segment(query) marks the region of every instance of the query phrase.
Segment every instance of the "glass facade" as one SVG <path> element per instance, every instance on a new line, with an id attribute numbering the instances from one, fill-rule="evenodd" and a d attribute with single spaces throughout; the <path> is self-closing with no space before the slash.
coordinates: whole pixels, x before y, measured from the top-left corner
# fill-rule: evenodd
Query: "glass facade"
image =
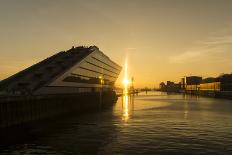
<path id="1" fill-rule="evenodd" d="M 220 82 L 211 82 L 213 83 L 208 83 L 200 84 L 200 90 L 204 90 L 215 91 L 220 91 Z"/>
<path id="2" fill-rule="evenodd" d="M 189 90 L 194 90 L 209 91 L 220 91 L 221 87 L 221 83 L 219 82 L 213 82 L 211 83 L 207 83 L 195 85 L 186 85 L 186 88 L 184 89 Z"/>
<path id="3" fill-rule="evenodd" d="M 112 61 L 100 51 L 96 51 L 81 61 L 77 67 L 67 76 L 63 79 L 63 82 L 81 83 L 90 84 L 95 84 L 95 88 L 97 83 L 97 85 L 109 86 L 113 86 L 120 72 L 121 68 L 121 67 L 116 64 Z"/>

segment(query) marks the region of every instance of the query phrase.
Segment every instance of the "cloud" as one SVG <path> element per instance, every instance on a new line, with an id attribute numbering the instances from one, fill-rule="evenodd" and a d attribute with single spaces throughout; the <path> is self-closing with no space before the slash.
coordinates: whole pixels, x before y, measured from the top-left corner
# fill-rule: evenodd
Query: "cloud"
<path id="1" fill-rule="evenodd" d="M 129 48 L 125 48 L 125 50 L 136 50 L 138 48 L 131 47 L 127 47 Z"/>
<path id="2" fill-rule="evenodd" d="M 195 51 L 188 51 L 186 52 L 185 52 L 179 55 L 175 56 L 169 58 L 171 63 L 183 63 L 189 60 L 192 60 L 198 57 L 203 56 L 201 55 L 205 53 L 195 52 L 197 51 L 193 52 Z"/>
<path id="3" fill-rule="evenodd" d="M 139 51 L 153 48 L 150 46 L 142 46 L 140 47 L 128 47 L 124 49 L 127 51 L 132 51 L 136 50 Z"/>
<path id="4" fill-rule="evenodd" d="M 198 62 L 202 62 L 203 60 L 207 60 L 207 62 L 214 61 L 226 61 L 231 58 L 232 42 L 232 30 L 231 32 L 229 28 L 226 32 L 224 29 L 223 33 L 212 36 L 205 40 L 198 41 L 198 44 L 193 48 L 178 55 L 170 57 L 169 60 L 170 63 L 183 63 Z"/>

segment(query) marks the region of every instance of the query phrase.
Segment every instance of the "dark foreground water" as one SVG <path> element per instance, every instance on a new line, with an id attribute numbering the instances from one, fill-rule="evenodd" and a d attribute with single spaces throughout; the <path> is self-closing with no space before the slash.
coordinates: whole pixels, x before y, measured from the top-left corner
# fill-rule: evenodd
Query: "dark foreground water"
<path id="1" fill-rule="evenodd" d="M 0 154 L 11 154 L 15 155 L 32 154 L 120 154 L 212 154 L 232 154 L 232 101 L 228 100 L 190 96 L 185 96 L 177 94 L 168 95 L 164 93 L 156 92 L 150 92 L 147 94 L 140 94 L 139 96 L 129 97 L 128 96 L 120 98 L 114 107 L 97 112 L 52 120 L 44 125 L 36 125 L 24 135 L 18 134 L 22 137 L 18 140 L 13 140 L 6 144 L 0 144 Z M 13 136 L 17 139 L 17 136 Z"/>

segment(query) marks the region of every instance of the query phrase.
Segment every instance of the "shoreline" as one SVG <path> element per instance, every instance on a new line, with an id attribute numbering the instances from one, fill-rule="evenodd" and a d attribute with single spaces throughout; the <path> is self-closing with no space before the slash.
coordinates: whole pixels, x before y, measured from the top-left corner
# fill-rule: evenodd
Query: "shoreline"
<path id="1" fill-rule="evenodd" d="M 219 98 L 228 99 L 232 100 L 232 91 L 202 91 L 192 90 L 188 90 L 172 91 L 164 91 L 158 90 L 158 91 L 170 93 L 176 93 L 185 94 L 192 95 L 201 96 L 215 98 Z"/>

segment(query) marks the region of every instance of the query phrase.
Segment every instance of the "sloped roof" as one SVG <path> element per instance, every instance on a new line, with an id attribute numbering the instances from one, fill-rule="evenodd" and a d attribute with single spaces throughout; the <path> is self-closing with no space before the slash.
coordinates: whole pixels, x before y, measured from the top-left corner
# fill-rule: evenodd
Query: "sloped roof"
<path id="1" fill-rule="evenodd" d="M 91 53 L 97 48 L 98 49 L 96 46 L 84 47 L 85 46 L 80 46 L 78 47 L 72 48 L 66 51 L 63 51 L 56 54 L 52 56 L 47 58 L 39 63 L 35 64 L 28 68 L 24 70 L 19 72 L 12 76 L 0 82 L 0 90 L 11 90 L 12 92 L 12 89 L 16 90 L 22 88 L 26 88 L 27 93 L 31 93 L 36 90 L 49 83 L 58 76 L 61 75 L 71 67 L 78 62 Z"/>

